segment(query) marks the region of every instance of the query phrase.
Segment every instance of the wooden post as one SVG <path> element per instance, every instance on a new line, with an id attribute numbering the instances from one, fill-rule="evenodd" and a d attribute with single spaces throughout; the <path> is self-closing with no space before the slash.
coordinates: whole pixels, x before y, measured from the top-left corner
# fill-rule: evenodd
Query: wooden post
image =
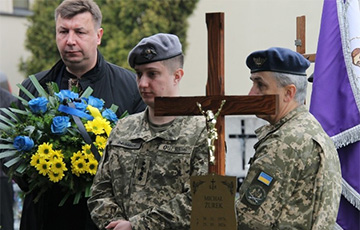
<path id="1" fill-rule="evenodd" d="M 315 53 L 311 54 L 306 54 L 306 17 L 304 16 L 300 16 L 296 18 L 296 38 L 295 43 L 296 47 L 296 51 L 303 55 L 306 58 L 311 62 L 315 62 L 316 55 Z"/>

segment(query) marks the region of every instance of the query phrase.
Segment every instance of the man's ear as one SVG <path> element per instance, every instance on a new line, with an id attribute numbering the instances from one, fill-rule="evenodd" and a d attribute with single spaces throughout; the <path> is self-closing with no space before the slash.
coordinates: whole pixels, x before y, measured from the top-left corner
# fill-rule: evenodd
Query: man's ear
<path id="1" fill-rule="evenodd" d="M 101 44 L 101 40 L 103 35 L 103 28 L 99 28 L 97 31 L 97 45 L 100 45 Z"/>
<path id="2" fill-rule="evenodd" d="M 285 94 L 284 101 L 287 102 L 292 101 L 295 97 L 295 95 L 297 91 L 296 86 L 293 84 L 286 86 L 285 89 Z"/>
<path id="3" fill-rule="evenodd" d="M 174 75 L 174 77 L 175 75 L 174 80 L 177 85 L 181 80 L 184 74 L 184 70 L 181 68 L 179 68 L 175 71 Z"/>

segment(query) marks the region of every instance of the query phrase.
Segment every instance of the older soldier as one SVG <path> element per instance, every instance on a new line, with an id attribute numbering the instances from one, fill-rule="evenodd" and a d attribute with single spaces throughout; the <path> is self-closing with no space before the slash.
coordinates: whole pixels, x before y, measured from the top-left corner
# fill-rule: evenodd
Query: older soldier
<path id="1" fill-rule="evenodd" d="M 88 205 L 93 220 L 100 229 L 114 229 L 118 230 L 127 229 L 139 230 L 152 229 L 169 229 L 186 230 L 190 228 L 191 201 L 190 192 L 190 176 L 206 174 L 208 169 L 208 158 L 205 121 L 204 117 L 163 117 L 154 115 L 154 97 L 159 96 L 179 96 L 179 84 L 184 74 L 183 68 L 183 57 L 181 44 L 177 36 L 169 34 L 157 34 L 141 40 L 129 54 L 128 60 L 130 65 L 137 72 L 137 84 L 143 100 L 147 105 L 146 111 L 141 113 L 129 116 L 119 121 L 109 137 L 108 144 L 98 168 L 92 188 L 92 195 L 88 201 Z"/>
<path id="2" fill-rule="evenodd" d="M 256 151 L 254 156 L 250 161 L 251 166 L 243 184 L 240 188 L 240 196 L 236 203 L 238 219 L 238 229 L 244 230 L 251 229 L 261 230 L 270 229 L 333 229 L 336 220 L 341 191 L 341 174 L 338 156 L 333 143 L 316 120 L 307 110 L 304 105 L 306 93 L 307 82 L 305 70 L 311 65 L 303 56 L 293 51 L 282 48 L 271 48 L 267 50 L 254 52 L 247 57 L 246 63 L 251 71 L 250 79 L 254 82 L 249 95 L 256 95 L 279 94 L 279 112 L 274 116 L 258 116 L 271 124 L 262 127 L 255 131 L 259 139 L 254 147 Z"/>

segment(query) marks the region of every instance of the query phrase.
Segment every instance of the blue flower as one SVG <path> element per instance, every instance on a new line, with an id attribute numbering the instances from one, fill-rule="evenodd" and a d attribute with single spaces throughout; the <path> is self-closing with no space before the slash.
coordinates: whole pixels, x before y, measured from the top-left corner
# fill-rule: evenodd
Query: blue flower
<path id="1" fill-rule="evenodd" d="M 37 114 L 44 113 L 47 111 L 47 107 L 48 101 L 45 97 L 40 97 L 30 100 L 28 104 L 32 112 Z"/>
<path id="2" fill-rule="evenodd" d="M 87 104 L 83 102 L 74 102 L 74 104 L 76 108 L 77 109 L 81 111 L 85 112 L 87 107 Z"/>
<path id="3" fill-rule="evenodd" d="M 99 109 L 99 110 L 103 110 L 102 109 L 104 105 L 104 101 L 98 98 L 91 96 L 89 96 L 88 100 L 88 104 Z"/>
<path id="4" fill-rule="evenodd" d="M 71 123 L 69 117 L 65 116 L 57 116 L 53 118 L 53 121 L 51 125 L 51 129 L 52 133 L 57 134 L 64 134 L 66 132 L 67 128 L 71 126 Z"/>
<path id="5" fill-rule="evenodd" d="M 106 109 L 102 112 L 102 116 L 108 120 L 115 122 L 118 120 L 118 119 L 115 113 L 110 109 Z"/>
<path id="6" fill-rule="evenodd" d="M 22 151 L 27 151 L 31 150 L 34 146 L 34 142 L 30 137 L 26 136 L 16 136 L 14 140 L 13 145 L 17 150 Z"/>
<path id="7" fill-rule="evenodd" d="M 71 99 L 75 99 L 79 97 L 78 93 L 73 92 L 70 90 L 62 90 L 58 93 L 55 93 L 55 94 L 59 99 L 61 103 L 65 98 Z"/>

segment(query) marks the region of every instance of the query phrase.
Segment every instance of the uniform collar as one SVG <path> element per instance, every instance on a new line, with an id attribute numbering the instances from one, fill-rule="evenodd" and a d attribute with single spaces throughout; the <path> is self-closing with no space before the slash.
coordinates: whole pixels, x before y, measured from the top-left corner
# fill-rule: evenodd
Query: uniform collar
<path id="1" fill-rule="evenodd" d="M 294 118 L 296 116 L 298 116 L 304 112 L 308 111 L 307 110 L 304 105 L 301 105 L 291 111 L 285 116 L 279 120 L 279 121 L 272 125 L 271 124 L 265 125 L 255 130 L 255 133 L 260 141 L 262 139 L 264 138 L 269 134 L 274 132 L 279 129 L 282 125 L 286 123 L 290 120 Z"/>
<path id="2" fill-rule="evenodd" d="M 171 141 L 176 140 L 179 138 L 180 130 L 182 129 L 178 128 L 183 126 L 181 125 L 176 125 L 184 122 L 184 117 L 176 117 L 172 124 L 168 127 L 168 129 L 160 133 L 152 134 L 148 118 L 148 107 L 144 112 L 142 112 L 142 116 L 138 127 L 134 129 L 132 133 L 129 135 L 129 139 L 132 140 L 141 139 L 145 141 L 145 142 L 150 141 L 156 138 L 160 138 L 162 139 Z"/>

